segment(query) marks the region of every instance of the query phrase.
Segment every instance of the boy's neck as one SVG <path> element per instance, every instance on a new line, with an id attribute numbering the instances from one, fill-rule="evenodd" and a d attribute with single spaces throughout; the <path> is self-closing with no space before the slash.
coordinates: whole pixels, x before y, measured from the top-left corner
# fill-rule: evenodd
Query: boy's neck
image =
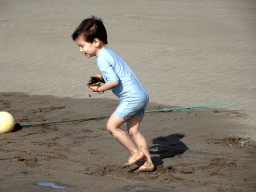
<path id="1" fill-rule="evenodd" d="M 97 56 L 98 57 L 99 52 L 106 46 L 101 44 L 97 49 L 96 57 Z"/>

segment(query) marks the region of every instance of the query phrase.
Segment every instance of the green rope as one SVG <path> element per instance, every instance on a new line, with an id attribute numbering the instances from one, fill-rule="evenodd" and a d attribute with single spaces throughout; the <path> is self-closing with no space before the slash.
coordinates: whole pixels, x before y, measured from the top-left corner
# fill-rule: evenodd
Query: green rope
<path id="1" fill-rule="evenodd" d="M 231 104 L 242 103 L 240 102 L 234 102 L 230 103 L 226 103 L 214 104 L 205 105 L 191 106 L 185 107 L 173 108 L 167 109 L 155 110 L 145 111 L 145 113 L 158 112 L 166 112 L 176 110 L 188 109 L 195 108 L 209 107 L 211 106 L 226 105 Z"/>
<path id="2" fill-rule="evenodd" d="M 60 123 L 64 122 L 79 121 L 86 121 L 98 119 L 101 119 L 106 118 L 111 116 L 98 116 L 96 117 L 91 117 L 85 118 L 75 119 L 61 120 L 57 121 L 43 122 L 33 123 L 25 124 L 21 124 L 22 127 L 36 125 L 43 125 L 47 124 Z"/>
<path id="3" fill-rule="evenodd" d="M 108 116 L 104 116 L 90 117 L 86 118 L 72 119 L 56 121 L 45 122 L 33 123 L 25 124 L 21 124 L 22 127 L 29 126 L 37 125 L 41 125 L 57 123 L 67 122 L 76 121 L 86 121 L 98 119 L 102 119 L 110 117 L 109 114 Z M 185 107 L 173 108 L 165 109 L 155 110 L 145 111 L 145 113 L 160 112 L 166 112 L 176 110 L 189 109 L 194 108 L 198 108 L 214 106 L 223 105 L 234 104 L 239 103 L 241 102 L 234 102 L 230 103 L 225 103 L 215 104 L 205 105 L 191 106 Z"/>

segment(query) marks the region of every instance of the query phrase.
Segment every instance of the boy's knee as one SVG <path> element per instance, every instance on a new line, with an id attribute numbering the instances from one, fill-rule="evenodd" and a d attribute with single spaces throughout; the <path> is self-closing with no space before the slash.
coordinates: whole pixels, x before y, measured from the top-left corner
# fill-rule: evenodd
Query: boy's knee
<path id="1" fill-rule="evenodd" d="M 110 125 L 108 124 L 107 123 L 106 128 L 109 133 L 112 133 L 112 129 Z"/>
<path id="2" fill-rule="evenodd" d="M 110 123 L 107 123 L 106 128 L 108 132 L 112 134 L 115 130 L 117 128 Z"/>
<path id="3" fill-rule="evenodd" d="M 136 135 L 137 133 L 138 135 L 138 130 L 130 130 L 132 129 L 128 130 L 128 133 L 132 136 Z"/>

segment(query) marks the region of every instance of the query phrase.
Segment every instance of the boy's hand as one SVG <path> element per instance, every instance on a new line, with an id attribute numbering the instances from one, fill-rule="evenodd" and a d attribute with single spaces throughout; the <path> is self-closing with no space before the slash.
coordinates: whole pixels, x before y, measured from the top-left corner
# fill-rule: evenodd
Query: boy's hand
<path id="1" fill-rule="evenodd" d="M 100 83 L 105 83 L 105 82 L 102 76 L 100 75 L 94 75 L 96 76 L 91 76 L 89 80 L 87 85 L 89 88 L 93 86 L 99 86 L 102 84 Z"/>
<path id="2" fill-rule="evenodd" d="M 94 92 L 98 92 L 99 94 L 103 94 L 104 92 L 105 91 L 101 91 L 99 90 L 100 86 L 93 86 L 89 87 L 89 90 Z"/>
<path id="3" fill-rule="evenodd" d="M 89 90 L 94 92 L 98 92 L 97 91 L 98 86 L 92 86 L 88 88 L 90 89 Z"/>
<path id="4" fill-rule="evenodd" d="M 101 81 L 105 82 L 102 75 L 100 74 L 96 74 L 98 75 L 91 76 L 97 78 Z"/>
<path id="5" fill-rule="evenodd" d="M 99 75 L 91 76 L 90 78 L 87 85 L 90 91 L 101 93 L 104 93 L 104 91 L 100 92 L 102 91 L 99 91 L 99 89 L 102 83 L 104 84 L 105 82 L 102 76 L 103 75 L 97 74 Z"/>
<path id="6" fill-rule="evenodd" d="M 94 76 L 92 76 L 90 77 L 89 82 L 87 85 L 89 86 L 90 85 L 94 86 L 92 85 L 95 84 L 99 82 L 101 83 L 105 83 L 104 79 L 103 79 L 102 75 L 98 74 Z"/>
<path id="7" fill-rule="evenodd" d="M 90 86 L 88 85 L 90 91 L 101 93 L 104 93 L 104 91 L 109 90 L 113 88 L 118 85 L 119 81 L 115 81 L 113 82 L 109 82 L 111 83 L 107 82 L 105 83 L 101 86 L 102 85 L 97 86 L 97 85 Z"/>

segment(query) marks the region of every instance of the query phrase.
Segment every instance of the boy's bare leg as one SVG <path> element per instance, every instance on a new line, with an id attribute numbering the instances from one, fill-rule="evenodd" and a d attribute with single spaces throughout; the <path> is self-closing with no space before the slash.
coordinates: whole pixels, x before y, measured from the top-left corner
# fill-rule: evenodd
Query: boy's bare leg
<path id="1" fill-rule="evenodd" d="M 133 118 L 127 121 L 127 128 L 130 135 L 132 136 L 133 140 L 139 149 L 141 151 L 145 154 L 144 163 L 139 169 L 134 172 L 149 171 L 153 171 L 154 169 L 154 165 L 151 159 L 146 140 L 143 135 L 139 132 L 139 126 L 141 122 L 143 117 L 135 116 Z"/>
<path id="2" fill-rule="evenodd" d="M 113 113 L 109 119 L 107 125 L 107 129 L 114 137 L 116 139 L 125 147 L 130 151 L 131 155 L 131 156 L 126 164 L 124 164 L 124 168 L 125 167 L 135 164 L 135 163 L 145 157 L 142 151 L 140 151 L 134 143 L 126 133 L 126 132 L 120 129 L 120 126 L 126 121 L 117 115 L 118 114 Z"/>

